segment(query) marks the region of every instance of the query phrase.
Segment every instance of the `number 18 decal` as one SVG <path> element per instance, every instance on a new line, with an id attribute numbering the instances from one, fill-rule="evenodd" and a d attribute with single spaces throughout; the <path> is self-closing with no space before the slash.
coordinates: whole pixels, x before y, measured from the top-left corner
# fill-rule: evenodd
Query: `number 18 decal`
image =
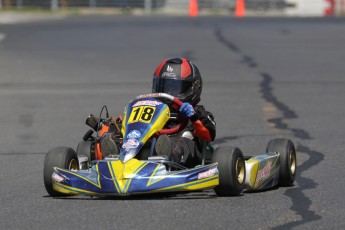
<path id="1" fill-rule="evenodd" d="M 139 107 L 134 107 L 130 115 L 128 122 L 128 124 L 136 122 L 139 122 L 150 123 L 152 119 L 156 108 L 152 106 L 137 106 Z"/>

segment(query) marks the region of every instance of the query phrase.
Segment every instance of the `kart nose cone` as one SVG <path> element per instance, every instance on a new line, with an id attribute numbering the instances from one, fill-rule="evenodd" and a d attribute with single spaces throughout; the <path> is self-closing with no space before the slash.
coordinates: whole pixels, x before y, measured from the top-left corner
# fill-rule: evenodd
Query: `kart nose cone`
<path id="1" fill-rule="evenodd" d="M 129 153 L 125 155 L 120 155 L 120 160 L 124 163 L 128 161 L 134 157 L 135 155 L 135 153 Z"/>

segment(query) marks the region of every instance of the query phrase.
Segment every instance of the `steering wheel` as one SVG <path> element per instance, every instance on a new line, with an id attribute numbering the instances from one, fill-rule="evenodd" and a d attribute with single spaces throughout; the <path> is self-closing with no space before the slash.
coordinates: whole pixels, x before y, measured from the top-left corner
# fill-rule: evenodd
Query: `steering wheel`
<path id="1" fill-rule="evenodd" d="M 164 93 L 151 93 L 153 94 L 148 94 L 140 95 L 135 99 L 150 98 L 162 98 L 167 100 L 171 102 L 172 104 L 172 108 L 173 108 L 178 111 L 182 105 L 183 102 L 179 99 L 171 95 Z M 158 136 L 164 134 L 169 135 L 174 134 L 181 131 L 186 128 L 186 127 L 188 123 L 188 119 L 182 119 L 180 124 L 177 125 L 172 128 L 168 129 L 163 129 L 157 132 L 157 134 Z"/>

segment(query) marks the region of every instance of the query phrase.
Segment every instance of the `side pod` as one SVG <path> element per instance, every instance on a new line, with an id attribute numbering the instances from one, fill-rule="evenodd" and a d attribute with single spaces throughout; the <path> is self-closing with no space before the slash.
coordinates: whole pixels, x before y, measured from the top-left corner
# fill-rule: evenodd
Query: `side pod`
<path id="1" fill-rule="evenodd" d="M 246 174 L 247 176 L 245 180 L 245 185 L 248 190 L 258 190 L 267 189 L 273 187 L 277 185 L 279 181 L 280 154 L 276 152 L 268 152 L 268 153 L 256 156 L 251 158 L 245 162 L 246 166 Z"/>

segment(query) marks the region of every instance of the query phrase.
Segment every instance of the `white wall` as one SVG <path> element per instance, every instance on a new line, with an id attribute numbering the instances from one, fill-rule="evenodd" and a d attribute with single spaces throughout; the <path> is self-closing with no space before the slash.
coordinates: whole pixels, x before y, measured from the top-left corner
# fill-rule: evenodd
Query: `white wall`
<path id="1" fill-rule="evenodd" d="M 324 16 L 325 9 L 329 8 L 329 3 L 325 0 L 286 0 L 287 3 L 290 3 L 295 5 L 295 7 L 290 7 L 285 10 L 286 14 L 292 16 Z"/>

